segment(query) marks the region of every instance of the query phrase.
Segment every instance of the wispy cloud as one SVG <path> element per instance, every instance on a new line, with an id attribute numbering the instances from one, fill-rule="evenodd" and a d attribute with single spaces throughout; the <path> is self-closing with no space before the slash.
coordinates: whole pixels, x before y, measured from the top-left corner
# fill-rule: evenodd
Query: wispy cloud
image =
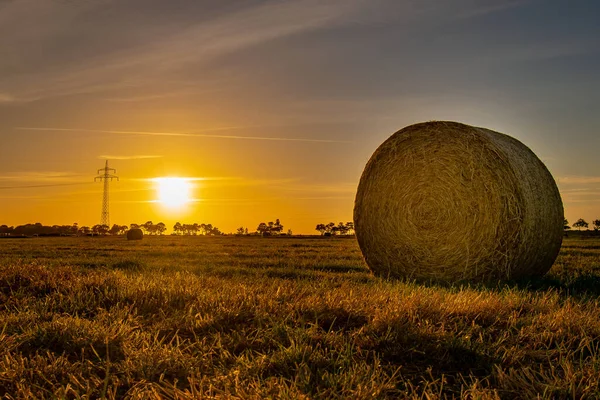
<path id="1" fill-rule="evenodd" d="M 81 177 L 85 175 L 69 172 L 46 171 L 25 171 L 21 172 L 12 172 L 0 175 L 0 180 L 5 180 L 27 182 L 39 182 L 60 181 L 71 180 L 75 178 Z"/>
<path id="2" fill-rule="evenodd" d="M 561 184 L 565 184 L 569 185 L 572 184 L 589 184 L 600 183 L 600 176 L 564 176 L 558 178 L 558 183 Z"/>
<path id="3" fill-rule="evenodd" d="M 85 175 L 68 172 L 44 171 L 26 171 L 22 172 L 13 172 L 0 175 L 0 190 L 37 188 L 54 187 L 66 186 L 85 185 L 94 182 L 83 182 L 82 179 Z"/>
<path id="4" fill-rule="evenodd" d="M 40 4 L 32 0 L 11 2 L 0 11 L 0 50 L 4 45 L 14 53 L 21 53 L 22 57 L 12 57 L 12 70 L 18 70 L 19 74 L 4 74 L 0 82 L 17 99 L 24 101 L 81 93 L 89 93 L 119 89 L 131 85 L 131 77 L 135 77 L 136 83 L 151 84 L 157 81 L 156 77 L 172 76 L 186 66 L 192 65 L 196 68 L 214 61 L 217 57 L 266 42 L 304 32 L 350 23 L 369 2 L 365 0 L 333 0 L 325 2 L 318 0 L 267 1 L 252 5 L 240 4 L 222 6 L 190 2 L 173 12 L 170 19 L 160 19 L 163 11 L 152 2 L 113 2 L 110 12 L 97 13 L 104 2 L 44 2 Z M 74 46 L 67 52 L 58 47 L 46 67 L 40 71 L 38 57 L 22 49 L 33 46 L 43 48 L 49 43 L 69 42 L 76 33 L 89 41 L 103 35 L 92 57 L 87 50 L 76 47 L 87 40 L 72 40 Z M 20 28 L 24 23 L 30 26 L 25 35 Z M 142 17 L 137 10 L 142 5 L 147 10 Z M 129 16 L 134 13 L 140 17 L 132 20 Z M 111 28 L 109 32 L 104 28 L 109 23 Z M 146 35 L 137 34 L 142 29 Z M 211 13 L 212 19 L 204 18 Z M 85 56 L 77 57 L 78 52 Z"/>
<path id="5" fill-rule="evenodd" d="M 6 93 L 0 93 L 0 103 L 5 103 L 14 102 L 15 100 L 12 96 Z"/>
<path id="6" fill-rule="evenodd" d="M 470 18 L 479 17 L 490 14 L 503 11 L 514 8 L 520 7 L 528 4 L 532 2 L 532 0 L 516 0 L 502 1 L 494 0 L 491 2 L 485 2 L 471 6 L 467 11 L 463 12 L 458 15 L 459 18 Z"/>
<path id="7" fill-rule="evenodd" d="M 92 182 L 74 182 L 70 183 L 60 183 L 50 184 L 28 185 L 24 185 L 4 186 L 0 186 L 0 190 L 15 189 L 21 189 L 38 188 L 55 187 L 66 186 L 89 185 L 94 183 Z"/>
<path id="8" fill-rule="evenodd" d="M 357 183 L 333 183 L 331 184 L 296 184 L 290 185 L 285 187 L 285 189 L 292 191 L 308 192 L 329 193 L 349 193 L 347 194 L 355 193 L 357 189 Z"/>
<path id="9" fill-rule="evenodd" d="M 99 159 L 116 160 L 130 160 L 149 159 L 153 159 L 165 157 L 162 155 L 102 155 L 98 156 Z"/>
<path id="10" fill-rule="evenodd" d="M 271 137 L 231 135 L 211 134 L 188 132 L 161 132 L 139 131 L 107 130 L 88 129 L 82 128 L 77 129 L 73 128 L 61 128 L 39 127 L 15 127 L 14 129 L 20 130 L 37 131 L 43 131 L 84 132 L 90 132 L 116 134 L 154 136 L 190 137 L 191 138 L 213 138 L 228 139 L 251 140 L 294 142 L 331 143 L 352 143 L 348 141 L 344 141 L 325 139 L 296 138 L 284 137 Z M 218 128 L 214 130 L 237 129 L 237 128 Z"/>

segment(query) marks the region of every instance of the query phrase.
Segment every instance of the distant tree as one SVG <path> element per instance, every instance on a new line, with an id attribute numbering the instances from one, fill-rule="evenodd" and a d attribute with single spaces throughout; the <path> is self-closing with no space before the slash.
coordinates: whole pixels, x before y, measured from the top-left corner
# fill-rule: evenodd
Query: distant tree
<path id="1" fill-rule="evenodd" d="M 580 218 L 572 226 L 578 228 L 579 232 L 581 229 L 581 228 L 585 228 L 587 229 L 589 225 L 584 219 Z"/>
<path id="2" fill-rule="evenodd" d="M 271 229 L 271 233 L 279 234 L 283 232 L 283 226 L 280 221 L 280 219 L 276 219 L 275 223 L 274 224 Z"/>
<path id="3" fill-rule="evenodd" d="M 600 219 L 598 219 L 593 221 L 594 230 L 596 231 L 600 230 Z"/>
<path id="4" fill-rule="evenodd" d="M 245 231 L 245 228 L 243 227 L 239 227 L 236 232 L 237 235 L 244 235 Z"/>
<path id="5" fill-rule="evenodd" d="M 156 231 L 159 235 L 163 235 L 166 230 L 167 229 L 165 224 L 162 222 L 160 222 L 155 225 L 156 229 Z"/>
<path id="6" fill-rule="evenodd" d="M 121 226 L 117 224 L 114 224 L 110 229 L 108 232 L 109 234 L 114 235 L 119 235 L 121 230 Z"/>
<path id="7" fill-rule="evenodd" d="M 140 229 L 140 225 L 138 224 L 133 223 L 131 224 L 130 225 L 130 229 Z"/>
<path id="8" fill-rule="evenodd" d="M 290 229 L 288 229 L 287 234 L 288 236 L 292 236 L 293 235 L 293 231 Z"/>
<path id="9" fill-rule="evenodd" d="M 102 224 L 103 225 L 99 224 L 95 225 L 91 228 L 92 234 L 101 235 L 106 235 L 108 232 L 110 228 L 106 225 Z"/>
<path id="10" fill-rule="evenodd" d="M 262 222 L 258 225 L 258 226 L 256 230 L 259 234 L 263 236 L 269 231 L 269 227 L 266 223 Z"/>
<path id="11" fill-rule="evenodd" d="M 346 232 L 351 235 L 355 233 L 354 227 L 354 223 L 352 222 L 347 222 L 346 225 Z"/>
<path id="12" fill-rule="evenodd" d="M 330 234 L 334 233 L 335 223 L 331 222 L 326 225 L 325 224 L 326 229 L 326 233 L 330 233 Z"/>
<path id="13" fill-rule="evenodd" d="M 570 230 L 572 228 L 569 225 L 568 220 L 566 219 L 564 219 L 564 225 L 563 229 L 566 231 Z"/>
<path id="14" fill-rule="evenodd" d="M 208 234 L 212 236 L 219 236 L 223 234 L 217 227 L 212 227 L 212 228 Z"/>
<path id="15" fill-rule="evenodd" d="M 173 225 L 173 230 L 175 234 L 179 234 L 178 235 L 182 233 L 182 224 L 180 222 L 176 222 L 174 226 Z"/>
<path id="16" fill-rule="evenodd" d="M 317 224 L 315 228 L 315 230 L 317 230 L 322 236 L 327 230 L 326 225 L 324 224 Z"/>
<path id="17" fill-rule="evenodd" d="M 154 230 L 154 225 L 152 221 L 148 221 L 140 226 L 147 234 L 153 234 Z"/>

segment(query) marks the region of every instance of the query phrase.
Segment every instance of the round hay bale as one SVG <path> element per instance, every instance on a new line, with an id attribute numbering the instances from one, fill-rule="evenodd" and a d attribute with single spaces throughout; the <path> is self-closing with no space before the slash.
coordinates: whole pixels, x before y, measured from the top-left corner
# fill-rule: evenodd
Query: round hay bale
<path id="1" fill-rule="evenodd" d="M 137 228 L 132 229 L 128 230 L 126 236 L 127 236 L 127 240 L 142 240 L 143 236 L 144 235 L 142 230 Z"/>
<path id="2" fill-rule="evenodd" d="M 360 180 L 354 206 L 354 220 L 357 239 L 368 266 L 375 274 L 387 277 L 446 282 L 509 280 L 543 275 L 550 269 L 560 249 L 563 235 L 563 205 L 555 181 L 545 166 L 532 151 L 516 139 L 500 133 L 455 122 L 437 121 L 409 126 L 395 133 L 376 150 L 367 164 Z"/>

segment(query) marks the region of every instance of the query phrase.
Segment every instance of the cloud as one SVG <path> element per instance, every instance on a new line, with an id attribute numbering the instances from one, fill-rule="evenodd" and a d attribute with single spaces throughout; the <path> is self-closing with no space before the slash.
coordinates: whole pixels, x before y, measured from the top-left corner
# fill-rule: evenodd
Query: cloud
<path id="1" fill-rule="evenodd" d="M 499 1 L 495 0 L 491 2 L 484 1 L 483 4 L 474 5 L 458 15 L 458 18 L 470 18 L 479 17 L 503 11 L 514 8 L 521 7 L 528 4 L 532 2 L 532 0 L 521 0 Z"/>
<path id="2" fill-rule="evenodd" d="M 54 187 L 67 186 L 84 185 L 88 185 L 94 183 L 92 182 L 76 182 L 78 183 L 72 182 L 74 183 L 64 183 L 48 184 L 30 185 L 26 185 L 4 186 L 0 186 L 0 190 L 13 189 L 20 189 L 37 188 Z"/>
<path id="3" fill-rule="evenodd" d="M 600 183 L 600 176 L 564 176 L 558 178 L 558 183 L 561 184 L 565 184 L 569 185 L 572 184 L 589 184 Z"/>
<path id="4" fill-rule="evenodd" d="M 100 159 L 113 160 L 130 160 L 149 159 L 153 159 L 165 157 L 162 155 L 130 155 L 126 156 L 122 155 L 101 155 L 97 157 Z"/>
<path id="5" fill-rule="evenodd" d="M 0 93 L 0 103 L 7 103 L 14 102 L 16 99 L 12 96 L 6 93 Z"/>
<path id="6" fill-rule="evenodd" d="M 90 181 L 82 183 L 81 178 L 87 175 L 70 172 L 42 171 L 27 171 L 23 172 L 14 172 L 0 175 L 0 182 L 10 183 L 0 186 L 0 190 L 38 188 L 53 187 L 68 186 L 85 185 L 94 183 Z"/>
<path id="7" fill-rule="evenodd" d="M 287 190 L 294 191 L 310 192 L 331 193 L 347 193 L 349 194 L 356 193 L 357 187 L 357 183 L 333 183 L 331 184 L 297 184 L 291 185 L 286 187 Z"/>
<path id="8" fill-rule="evenodd" d="M 155 136 L 192 137 L 190 138 L 213 138 L 228 139 L 251 140 L 276 141 L 293 142 L 331 143 L 352 143 L 348 141 L 344 141 L 324 139 L 295 138 L 283 137 L 268 137 L 250 136 L 232 135 L 206 134 L 190 132 L 161 132 L 139 131 L 106 130 L 102 130 L 81 128 L 77 129 L 73 128 L 61 128 L 39 127 L 15 127 L 14 129 L 20 130 L 39 131 L 53 131 L 80 132 L 82 131 L 89 132 L 132 135 Z M 218 128 L 214 130 L 238 129 L 237 126 L 232 128 Z M 195 132 L 212 131 L 212 130 L 202 130 Z"/>
<path id="9" fill-rule="evenodd" d="M 333 0 L 325 2 L 317 0 L 267 1 L 249 6 L 245 4 L 206 4 L 202 2 L 189 2 L 168 11 L 170 15 L 166 16 L 161 2 L 146 1 L 114 2 L 107 8 L 105 2 L 39 2 L 31 0 L 17 0 L 0 9 L 0 50 L 9 49 L 4 69 L 0 67 L 0 86 L 6 87 L 13 95 L 11 99 L 30 101 L 51 97 L 113 90 L 133 86 L 156 85 L 157 77 L 176 76 L 185 66 L 193 65 L 195 69 L 211 62 L 220 56 L 269 41 L 305 32 L 351 23 L 369 1 L 363 0 Z M 52 53 L 31 50 L 52 48 Z M 89 42 L 94 43 L 94 52 L 90 52 Z M 26 31 L 20 28 L 25 25 L 30 26 Z M 140 7 L 144 7 L 144 13 L 139 12 Z"/>
<path id="10" fill-rule="evenodd" d="M 5 174 L 0 176 L 0 180 L 15 180 L 24 182 L 55 181 L 59 181 L 72 180 L 72 178 L 82 177 L 84 175 L 71 172 L 43 171 L 25 171 L 23 172 L 14 172 Z"/>

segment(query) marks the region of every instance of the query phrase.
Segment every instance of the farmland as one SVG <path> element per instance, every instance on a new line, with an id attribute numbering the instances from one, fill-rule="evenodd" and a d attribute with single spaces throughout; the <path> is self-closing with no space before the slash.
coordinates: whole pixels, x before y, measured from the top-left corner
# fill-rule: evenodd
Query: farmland
<path id="1" fill-rule="evenodd" d="M 449 397 L 492 398 L 597 398 L 600 394 L 600 239 L 566 238 L 556 264 L 544 279 L 491 286 L 448 287 L 385 280 L 369 274 L 354 239 L 327 238 L 190 237 L 166 236 L 131 243 L 120 237 L 33 238 L 0 241 L 0 394 L 10 398 L 175 398 L 222 397 L 255 398 L 438 398 Z"/>

